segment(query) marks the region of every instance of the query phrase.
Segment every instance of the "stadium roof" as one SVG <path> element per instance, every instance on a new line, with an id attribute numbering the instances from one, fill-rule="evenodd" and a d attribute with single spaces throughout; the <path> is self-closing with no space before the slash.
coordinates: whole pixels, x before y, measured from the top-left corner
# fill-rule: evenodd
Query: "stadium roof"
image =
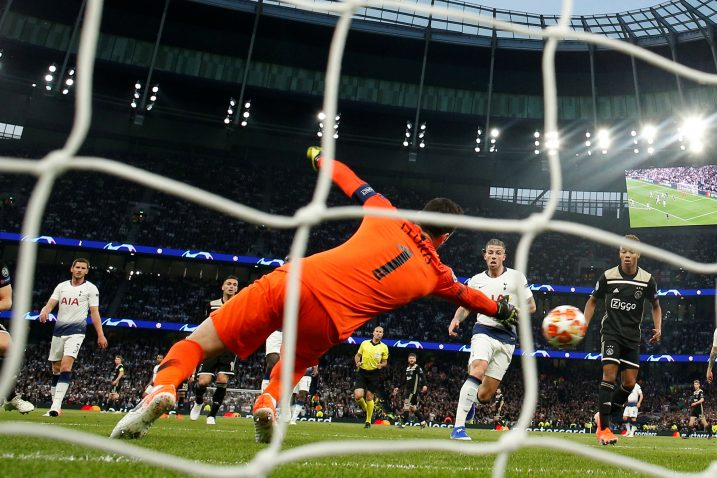
<path id="1" fill-rule="evenodd" d="M 571 28 L 577 31 L 588 31 L 606 36 L 635 42 L 642 45 L 664 45 L 674 42 L 701 40 L 714 35 L 713 29 L 717 22 L 717 2 L 709 0 L 672 0 L 651 6 L 623 12 L 580 15 L 572 15 Z M 444 16 L 434 16 L 430 20 L 427 15 L 406 9 L 397 9 L 393 7 L 372 7 L 359 9 L 355 16 L 354 28 L 365 29 L 396 35 L 395 26 L 407 30 L 424 30 L 430 23 L 433 33 L 462 34 L 474 39 L 453 40 L 462 43 L 484 43 L 475 39 L 491 39 L 493 29 L 480 26 L 470 21 L 449 19 Z M 559 13 L 550 14 L 530 13 L 480 5 L 481 1 L 435 0 L 435 6 L 491 17 L 529 27 L 542 28 L 557 24 Z M 293 17 L 306 21 L 322 22 L 297 9 L 295 5 L 283 0 L 263 0 L 265 14 Z M 496 31 L 499 46 L 521 48 L 542 48 L 542 39 L 506 31 Z M 247 10 L 247 4 L 254 4 L 256 0 L 194 0 L 204 3 L 230 8 Z M 430 5 L 432 0 L 405 0 L 406 4 Z M 315 13 L 321 13 L 318 0 Z M 282 12 L 275 10 L 273 6 L 281 7 Z M 628 7 L 632 3 L 628 2 L 621 5 Z M 412 36 L 404 31 L 403 36 Z M 652 3 L 643 0 L 642 4 Z"/>

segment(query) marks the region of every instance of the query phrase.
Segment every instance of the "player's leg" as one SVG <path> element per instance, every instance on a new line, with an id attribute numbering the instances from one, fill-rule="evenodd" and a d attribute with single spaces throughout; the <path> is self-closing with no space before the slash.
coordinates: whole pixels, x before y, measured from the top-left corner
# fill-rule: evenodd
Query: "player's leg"
<path id="1" fill-rule="evenodd" d="M 599 443 L 604 444 L 611 444 L 617 441 L 609 428 L 612 406 L 612 397 L 615 390 L 615 385 L 620 363 L 619 355 L 620 351 L 619 344 L 613 341 L 603 341 L 602 346 L 602 379 L 599 386 L 599 410 L 595 417 L 597 424 L 597 431 L 596 435 Z"/>
<path id="2" fill-rule="evenodd" d="M 703 427 L 703 431 L 708 434 L 708 438 L 712 438 L 713 436 L 712 429 L 711 425 L 709 425 L 704 414 L 702 414 L 701 421 L 701 423 Z"/>
<path id="3" fill-rule="evenodd" d="M 190 411 L 190 420 L 194 421 L 198 419 L 204 404 L 204 395 L 208 387 L 211 383 L 214 377 L 213 367 L 214 363 L 214 359 L 209 359 L 201 363 L 198 369 L 192 390 L 194 395 L 194 403 Z"/>
<path id="4" fill-rule="evenodd" d="M 310 383 L 310 377 L 304 377 L 300 381 L 298 385 L 298 392 L 295 396 L 295 402 L 292 408 L 292 414 L 291 418 L 290 423 L 296 424 L 297 421 L 301 412 L 304 408 L 308 394 L 308 389 L 310 385 L 306 383 L 308 378 Z"/>
<path id="5" fill-rule="evenodd" d="M 464 427 L 468 415 L 474 407 L 477 400 L 478 389 L 482 383 L 483 378 L 488 365 L 488 361 L 492 358 L 493 350 L 493 345 L 490 341 L 486 340 L 486 336 L 482 334 L 474 334 L 471 339 L 471 352 L 468 362 L 468 376 L 462 386 L 460 391 L 456 414 L 456 421 L 454 425 L 454 433 L 457 428 Z"/>
<path id="6" fill-rule="evenodd" d="M 279 340 L 279 345 L 275 352 L 270 350 L 271 343 L 273 342 L 272 337 L 276 332 L 267 339 L 266 343 L 267 351 L 265 360 L 266 360 L 264 376 L 261 385 L 261 391 L 263 392 L 269 384 L 271 373 L 276 364 L 280 358 L 280 354 L 279 352 L 281 344 L 281 340 Z M 277 332 L 280 334 L 282 332 Z"/>
<path id="7" fill-rule="evenodd" d="M 34 409 L 34 405 L 27 401 L 23 400 L 19 394 L 16 394 L 14 387 L 10 389 L 4 404 L 4 409 L 8 411 L 17 410 L 22 414 L 28 413 Z M 8 331 L 0 323 L 0 369 L 2 368 L 4 359 L 12 346 L 12 340 Z M 0 404 L 2 403 L 2 399 L 0 397 Z M 13 380 L 17 378 L 14 376 Z"/>
<path id="8" fill-rule="evenodd" d="M 49 414 L 54 417 L 58 416 L 61 412 L 61 407 L 68 389 L 70 385 L 72 373 L 72 368 L 81 346 L 84 339 L 84 334 L 75 334 L 68 336 L 63 336 L 63 355 L 60 364 L 60 373 L 57 382 Z"/>
<path id="9" fill-rule="evenodd" d="M 630 436 L 631 429 L 630 418 L 628 412 L 628 408 L 630 408 L 631 407 L 627 407 L 624 412 L 622 418 L 626 434 L 626 436 Z"/>
<path id="10" fill-rule="evenodd" d="M 621 374 L 621 382 L 620 386 L 616 386 L 611 397 L 611 415 L 623 411 L 627 400 L 635 385 L 637 379 L 639 368 L 639 354 L 637 359 L 629 360 L 625 360 L 621 359 L 621 363 L 620 368 L 622 368 Z"/>
<path id="11" fill-rule="evenodd" d="M 52 375 L 50 394 L 50 402 L 54 397 L 60 373 L 61 361 L 64 354 L 64 342 L 62 338 L 58 336 L 52 336 L 51 345 L 48 357 L 48 361 L 50 362 Z M 49 412 L 48 412 L 43 416 L 49 416 Z"/>
<path id="12" fill-rule="evenodd" d="M 229 379 L 229 377 L 234 375 L 234 360 L 233 358 L 229 361 L 224 360 L 220 361 L 223 370 L 218 372 L 217 373 L 215 384 L 216 384 L 216 388 L 212 398 L 212 405 L 207 420 L 207 424 L 214 424 L 214 420 L 225 398 Z"/>

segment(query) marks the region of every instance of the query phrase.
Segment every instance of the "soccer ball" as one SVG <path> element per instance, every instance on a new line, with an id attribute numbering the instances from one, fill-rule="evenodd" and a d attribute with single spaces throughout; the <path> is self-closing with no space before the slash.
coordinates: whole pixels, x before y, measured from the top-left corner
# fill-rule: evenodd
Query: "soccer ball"
<path id="1" fill-rule="evenodd" d="M 542 325 L 542 332 L 549 345 L 558 348 L 569 348 L 575 346 L 582 340 L 586 333 L 587 329 L 587 324 L 584 315 L 578 308 L 566 305 L 562 305 L 557 307 L 550 311 L 544 319 Z"/>

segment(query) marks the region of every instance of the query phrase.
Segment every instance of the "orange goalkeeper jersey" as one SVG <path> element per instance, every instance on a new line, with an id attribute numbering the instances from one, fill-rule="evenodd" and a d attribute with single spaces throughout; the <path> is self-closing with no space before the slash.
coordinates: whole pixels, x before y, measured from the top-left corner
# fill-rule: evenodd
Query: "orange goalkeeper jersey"
<path id="1" fill-rule="evenodd" d="M 419 226 L 406 220 L 391 218 L 365 217 L 355 234 L 341 246 L 304 258 L 302 284 L 311 291 L 331 317 L 343 341 L 358 327 L 379 314 L 396 309 L 419 298 L 434 295 L 488 316 L 497 313 L 497 304 L 482 293 L 458 282 L 451 269 L 442 263 L 429 238 L 423 234 Z M 341 162 L 334 161 L 333 180 L 348 197 L 354 196 L 367 207 L 394 208 L 389 200 L 377 193 Z"/>

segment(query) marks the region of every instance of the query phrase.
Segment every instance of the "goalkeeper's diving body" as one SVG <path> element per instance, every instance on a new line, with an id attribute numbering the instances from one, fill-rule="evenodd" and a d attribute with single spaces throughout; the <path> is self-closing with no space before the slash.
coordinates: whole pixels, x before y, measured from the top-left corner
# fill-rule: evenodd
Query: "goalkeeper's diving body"
<path id="1" fill-rule="evenodd" d="M 353 236 L 340 246 L 302 259 L 302 271 L 293 384 L 331 348 L 345 340 L 359 327 L 379 314 L 393 310 L 425 296 L 436 296 L 471 310 L 494 317 L 502 323 L 511 324 L 517 321 L 518 310 L 506 301 L 494 301 L 482 293 L 458 282 L 451 269 L 442 263 L 436 251 L 452 234 L 454 227 L 414 223 L 403 219 L 366 216 Z M 272 332 L 282 328 L 287 274 L 295 260 L 256 280 L 213 313 L 188 337 L 172 347 L 159 367 L 152 392 L 117 424 L 110 436 L 117 438 L 138 438 L 144 435 L 155 420 L 174 405 L 176 387 L 188 377 L 201 362 L 229 349 L 243 359 L 255 352 Z M 255 402 L 253 411 L 257 442 L 269 443 L 277 418 L 275 406 L 280 397 L 280 364 L 273 368 L 269 385 Z M 355 199 L 365 207 L 395 209 L 389 200 L 379 194 L 342 162 L 333 161 L 333 181 L 346 195 Z M 435 198 L 427 203 L 422 211 L 462 215 L 462 208 L 448 198 Z M 318 147 L 310 147 L 306 154 L 317 171 L 325 162 Z"/>

